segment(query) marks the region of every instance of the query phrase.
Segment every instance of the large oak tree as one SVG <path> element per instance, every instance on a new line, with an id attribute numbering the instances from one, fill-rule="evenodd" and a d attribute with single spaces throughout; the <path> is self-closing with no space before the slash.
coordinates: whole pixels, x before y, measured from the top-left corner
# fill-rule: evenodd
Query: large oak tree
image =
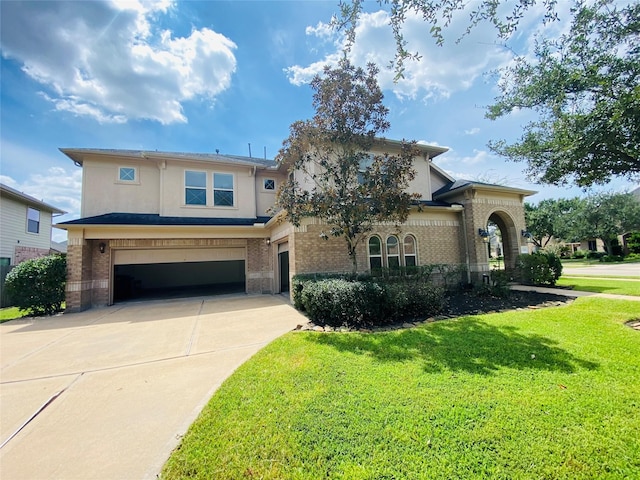
<path id="1" fill-rule="evenodd" d="M 489 146 L 493 151 L 514 161 L 526 162 L 528 174 L 533 181 L 558 185 L 572 183 L 585 187 L 609 182 L 614 175 L 634 180 L 640 178 L 640 2 L 632 1 L 625 5 L 615 0 L 575 0 L 571 12 L 571 24 L 569 32 L 558 39 L 538 38 L 533 57 L 519 56 L 513 64 L 501 71 L 500 94 L 488 108 L 487 117 L 493 119 L 508 115 L 517 110 L 530 110 L 537 114 L 536 120 L 524 126 L 521 138 L 510 144 L 502 140 L 492 141 Z M 397 44 L 395 69 L 398 76 L 402 76 L 404 62 L 409 59 L 420 60 L 419 52 L 410 52 L 403 36 L 404 23 L 411 14 L 418 14 L 438 45 L 444 43 L 443 33 L 456 13 L 464 10 L 469 12 L 467 32 L 483 21 L 495 26 L 498 38 L 507 41 L 526 15 L 538 15 L 542 6 L 543 22 L 558 20 L 557 0 L 480 0 L 471 4 L 463 0 L 379 0 L 380 5 L 389 5 L 391 25 Z M 363 0 L 340 1 L 342 14 L 335 23 L 347 31 L 347 51 L 355 40 L 356 24 L 362 12 Z"/>
<path id="2" fill-rule="evenodd" d="M 325 67 L 324 72 L 312 80 L 314 115 L 312 119 L 294 122 L 290 127 L 290 134 L 276 157 L 278 163 L 287 167 L 290 174 L 287 181 L 280 186 L 275 207 L 284 209 L 288 221 L 298 227 L 306 216 L 323 220 L 327 226 L 323 237 L 343 237 L 355 272 L 357 272 L 356 250 L 358 245 L 375 224 L 382 222 L 404 223 L 417 195 L 408 193 L 407 188 L 414 177 L 413 158 L 417 154 L 415 142 L 403 142 L 398 153 L 371 154 L 371 150 L 376 145 L 384 147 L 384 141 L 379 138 L 390 126 L 387 118 L 388 110 L 383 103 L 383 95 L 376 78 L 379 69 L 371 63 L 364 69 L 355 67 L 344 58 L 336 68 Z"/>

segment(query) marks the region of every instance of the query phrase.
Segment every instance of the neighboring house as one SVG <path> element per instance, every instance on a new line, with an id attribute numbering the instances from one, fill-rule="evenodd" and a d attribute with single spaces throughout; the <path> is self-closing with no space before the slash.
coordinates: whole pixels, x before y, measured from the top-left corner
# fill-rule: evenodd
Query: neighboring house
<path id="1" fill-rule="evenodd" d="M 51 251 L 52 216 L 66 213 L 55 207 L 3 184 L 0 184 L 0 213 L 1 217 L 0 227 L 0 265 L 5 266 L 16 265 L 25 260 L 48 255 Z"/>
<path id="2" fill-rule="evenodd" d="M 60 149 L 83 170 L 82 205 L 81 218 L 56 225 L 68 231 L 67 309 L 72 311 L 109 304 L 142 294 L 168 295 L 181 289 L 194 293 L 237 292 L 274 294 L 288 291 L 290 278 L 297 273 L 351 271 L 352 265 L 342 238 L 321 238 L 323 224 L 317 219 L 306 219 L 298 228 L 284 221 L 282 213 L 272 216 L 267 212 L 274 204 L 277 189 L 288 174 L 285 166 L 279 166 L 272 160 L 225 155 L 91 149 Z M 532 191 L 468 181 L 456 181 L 432 163 L 432 159 L 448 150 L 442 147 L 419 145 L 421 155 L 415 158 L 414 165 L 417 174 L 409 189 L 422 197 L 399 232 L 391 225 L 380 225 L 359 246 L 357 257 L 359 270 L 368 271 L 371 267 L 439 263 L 466 264 L 470 281 L 489 269 L 486 242 L 482 235 L 490 221 L 500 227 L 506 265 L 514 265 L 516 256 L 526 245 L 523 201 Z M 400 150 L 401 142 L 379 139 L 373 151 L 393 153 Z"/>
<path id="3" fill-rule="evenodd" d="M 11 305 L 11 300 L 4 291 L 4 279 L 12 267 L 26 260 L 48 255 L 51 251 L 52 216 L 65 213 L 61 210 L 3 184 L 0 184 L 0 307 Z"/>

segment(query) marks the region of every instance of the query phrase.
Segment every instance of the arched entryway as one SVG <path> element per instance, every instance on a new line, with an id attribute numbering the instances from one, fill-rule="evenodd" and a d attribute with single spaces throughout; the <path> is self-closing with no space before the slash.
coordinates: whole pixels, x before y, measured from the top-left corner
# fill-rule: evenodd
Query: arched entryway
<path id="1" fill-rule="evenodd" d="M 518 232 L 514 221 L 510 215 L 504 211 L 496 210 L 490 214 L 487 220 L 487 226 L 491 223 L 495 225 L 499 231 L 502 254 L 504 257 L 504 268 L 511 269 L 515 268 L 516 261 L 519 251 Z"/>

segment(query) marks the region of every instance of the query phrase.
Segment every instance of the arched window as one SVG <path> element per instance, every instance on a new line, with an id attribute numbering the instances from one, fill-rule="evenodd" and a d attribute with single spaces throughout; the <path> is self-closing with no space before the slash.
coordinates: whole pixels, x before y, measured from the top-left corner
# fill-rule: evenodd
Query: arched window
<path id="1" fill-rule="evenodd" d="M 396 269 L 400 267 L 400 257 L 398 237 L 392 235 L 387 237 L 386 244 L 387 262 L 389 269 Z"/>
<path id="2" fill-rule="evenodd" d="M 382 268 L 382 253 L 381 240 L 379 236 L 373 236 L 369 238 L 368 247 L 369 261 L 370 269 L 373 270 Z"/>
<path id="3" fill-rule="evenodd" d="M 404 238 L 404 245 L 403 243 L 404 251 L 404 265 L 408 267 L 417 266 L 416 242 L 416 238 L 411 235 L 406 235 Z"/>

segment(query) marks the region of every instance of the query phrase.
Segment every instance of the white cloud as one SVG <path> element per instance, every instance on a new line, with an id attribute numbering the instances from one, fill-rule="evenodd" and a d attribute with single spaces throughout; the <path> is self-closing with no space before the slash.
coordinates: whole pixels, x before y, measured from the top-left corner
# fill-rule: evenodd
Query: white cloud
<path id="1" fill-rule="evenodd" d="M 68 213 L 53 218 L 55 223 L 80 217 L 81 203 L 82 169 L 74 168 L 50 167 L 45 173 L 31 174 L 25 181 L 18 181 L 6 175 L 0 175 L 0 182 Z M 58 229 L 53 229 L 53 241 L 63 241 L 66 237 L 66 233 Z"/>
<path id="2" fill-rule="evenodd" d="M 403 29 L 407 51 L 419 53 L 422 57 L 420 61 L 405 63 L 404 78 L 394 83 L 395 72 L 387 67 L 395 55 L 395 43 L 389 23 L 389 14 L 381 10 L 373 13 L 363 13 L 356 28 L 356 40 L 349 55 L 354 65 L 363 66 L 368 62 L 373 62 L 382 67 L 378 80 L 382 89 L 391 90 L 400 99 L 420 99 L 426 102 L 447 98 L 454 92 L 468 89 L 482 73 L 503 64 L 511 59 L 512 54 L 502 47 L 487 42 L 486 38 L 496 38 L 490 25 L 480 25 L 458 45 L 453 41 L 447 41 L 444 47 L 438 47 L 429 33 L 429 26 L 418 15 L 408 14 Z M 342 54 L 344 39 L 342 34 L 333 32 L 335 51 L 328 54 L 322 59 L 306 66 L 295 65 L 285 70 L 292 84 L 298 85 L 308 82 L 325 64 L 336 65 Z M 456 15 L 447 31 L 454 40 L 464 32 L 468 20 L 464 11 Z M 307 34 L 325 40 L 329 32 L 323 23 L 315 27 L 307 27 Z"/>
<path id="3" fill-rule="evenodd" d="M 50 89 L 43 97 L 54 103 L 56 110 L 67 111 L 79 116 L 91 117 L 102 123 L 121 123 L 130 119 L 150 119 L 165 124 L 188 122 L 182 107 L 185 101 L 201 98 L 211 101 L 230 86 L 232 76 L 236 69 L 235 44 L 228 38 L 207 28 L 193 29 L 187 37 L 174 37 L 170 30 L 160 31 L 153 23 L 154 19 L 171 8 L 172 1 L 157 2 L 120 0 L 113 2 L 3 2 L 2 56 L 20 61 L 25 73 Z"/>
<path id="4" fill-rule="evenodd" d="M 448 152 L 448 155 L 440 160 L 439 159 L 439 163 L 446 164 L 459 164 L 471 166 L 487 163 L 498 158 L 486 151 L 482 150 L 474 149 L 472 156 L 459 156 L 453 151 Z"/>
<path id="5" fill-rule="evenodd" d="M 475 135 L 479 133 L 481 128 L 475 127 L 472 128 L 464 131 L 464 133 L 467 135 Z"/>

